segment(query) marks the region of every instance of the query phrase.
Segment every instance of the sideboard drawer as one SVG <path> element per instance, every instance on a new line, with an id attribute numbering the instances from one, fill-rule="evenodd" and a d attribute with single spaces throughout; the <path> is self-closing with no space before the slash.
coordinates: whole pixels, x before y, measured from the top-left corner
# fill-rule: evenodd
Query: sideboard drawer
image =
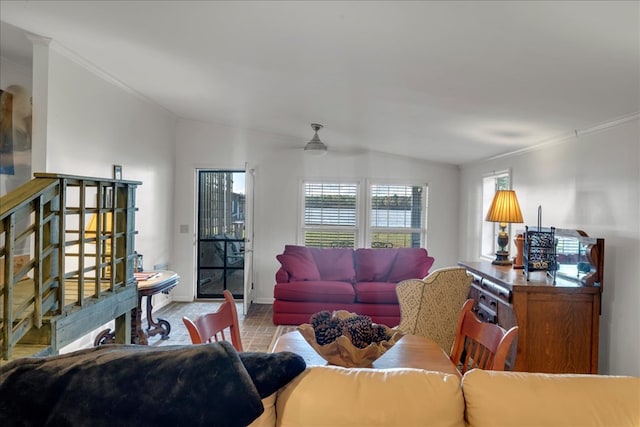
<path id="1" fill-rule="evenodd" d="M 468 298 L 474 300 L 474 306 L 473 310 L 481 321 L 492 323 L 499 323 L 498 314 L 498 299 L 484 291 L 477 283 L 473 283 L 469 291 Z"/>
<path id="2" fill-rule="evenodd" d="M 498 323 L 497 312 L 484 305 L 479 303 L 477 304 L 475 312 L 479 320 L 489 323 Z"/>
<path id="3" fill-rule="evenodd" d="M 497 312 L 498 302 L 497 298 L 496 298 L 492 295 L 486 292 L 481 292 L 478 297 L 478 304 L 487 308 L 494 313 Z"/>
<path id="4" fill-rule="evenodd" d="M 482 279 L 484 279 L 480 276 L 476 274 L 468 272 L 469 273 L 471 274 L 473 278 L 472 283 L 480 287 L 481 287 Z"/>
<path id="5" fill-rule="evenodd" d="M 512 294 L 511 290 L 504 287 L 486 278 L 482 278 L 481 284 L 481 288 L 486 292 L 494 295 L 499 298 L 504 300 L 510 303 L 512 300 Z"/>

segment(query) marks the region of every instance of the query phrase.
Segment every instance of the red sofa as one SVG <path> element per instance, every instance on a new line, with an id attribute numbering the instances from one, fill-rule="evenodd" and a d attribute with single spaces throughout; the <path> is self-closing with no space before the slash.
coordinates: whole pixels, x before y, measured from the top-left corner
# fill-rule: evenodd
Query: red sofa
<path id="1" fill-rule="evenodd" d="M 276 257 L 281 265 L 275 276 L 276 282 L 274 289 L 273 324 L 294 325 L 308 323 L 311 314 L 324 310 L 346 310 L 371 317 L 374 322 L 384 324 L 391 327 L 399 325 L 400 319 L 400 311 L 396 294 L 396 286 L 399 281 L 414 278 L 422 279 L 427 276 L 434 261 L 424 248 L 361 249 L 331 248 L 314 248 L 301 246 L 287 245 L 283 253 Z"/>

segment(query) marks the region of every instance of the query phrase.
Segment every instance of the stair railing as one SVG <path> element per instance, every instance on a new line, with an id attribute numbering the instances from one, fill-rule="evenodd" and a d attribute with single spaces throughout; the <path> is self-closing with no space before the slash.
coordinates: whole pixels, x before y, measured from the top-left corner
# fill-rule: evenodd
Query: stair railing
<path id="1" fill-rule="evenodd" d="M 133 271 L 135 224 L 135 191 L 140 182 L 44 173 L 36 173 L 34 179 L 0 198 L 0 346 L 2 359 L 11 359 L 14 346 L 33 328 L 40 329 L 47 317 L 64 315 L 115 293 L 118 288 L 136 286 Z"/>

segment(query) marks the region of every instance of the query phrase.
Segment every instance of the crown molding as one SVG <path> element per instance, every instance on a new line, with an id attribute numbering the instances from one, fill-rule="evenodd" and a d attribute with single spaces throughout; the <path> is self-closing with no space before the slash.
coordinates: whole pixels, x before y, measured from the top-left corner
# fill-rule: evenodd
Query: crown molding
<path id="1" fill-rule="evenodd" d="M 120 80 L 100 68 L 75 52 L 59 43 L 54 40 L 50 40 L 50 48 L 103 80 L 108 82 L 148 104 L 152 105 L 161 109 L 172 116 L 177 117 L 174 113 L 126 84 Z"/>
<path id="2" fill-rule="evenodd" d="M 478 163 L 482 163 L 511 157 L 535 151 L 540 150 L 552 144 L 565 143 L 583 136 L 592 134 L 615 127 L 628 122 L 636 120 L 640 120 L 640 112 L 636 112 L 631 114 L 624 116 L 580 130 L 575 129 L 573 132 L 570 132 L 544 140 L 532 146 L 494 156 L 482 160 L 469 162 L 460 166 L 463 167 Z"/>
<path id="3" fill-rule="evenodd" d="M 52 40 L 52 39 L 47 37 L 41 36 L 31 33 L 26 33 L 26 37 L 32 44 L 36 44 L 45 46 L 49 46 Z"/>

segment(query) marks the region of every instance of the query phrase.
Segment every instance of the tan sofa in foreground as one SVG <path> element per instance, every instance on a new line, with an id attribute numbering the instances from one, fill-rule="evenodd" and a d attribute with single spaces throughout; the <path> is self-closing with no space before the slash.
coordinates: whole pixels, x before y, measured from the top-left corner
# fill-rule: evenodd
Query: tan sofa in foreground
<path id="1" fill-rule="evenodd" d="M 415 426 L 469 426 L 473 427 L 518 426 L 640 426 L 640 378 L 610 376 L 545 374 L 472 370 L 461 379 L 453 375 L 414 369 L 375 370 L 371 369 L 349 369 L 331 366 L 312 366 L 274 394 L 263 400 L 265 411 L 250 427 L 265 426 L 298 427 L 303 426 L 333 427 L 386 426 L 410 427 Z"/>
<path id="2" fill-rule="evenodd" d="M 138 427 L 149 426 L 284 427 L 445 426 L 450 427 L 517 426 L 610 426 L 615 427 L 640 426 L 640 378 L 611 376 L 543 374 L 473 370 L 460 377 L 455 374 L 405 368 L 392 369 L 346 368 L 331 366 L 307 366 L 301 356 L 288 352 L 268 353 L 236 351 L 230 343 L 223 341 L 216 343 L 185 346 L 167 346 L 105 345 L 57 356 L 18 359 L 0 366 L 0 427 L 47 426 Z"/>

